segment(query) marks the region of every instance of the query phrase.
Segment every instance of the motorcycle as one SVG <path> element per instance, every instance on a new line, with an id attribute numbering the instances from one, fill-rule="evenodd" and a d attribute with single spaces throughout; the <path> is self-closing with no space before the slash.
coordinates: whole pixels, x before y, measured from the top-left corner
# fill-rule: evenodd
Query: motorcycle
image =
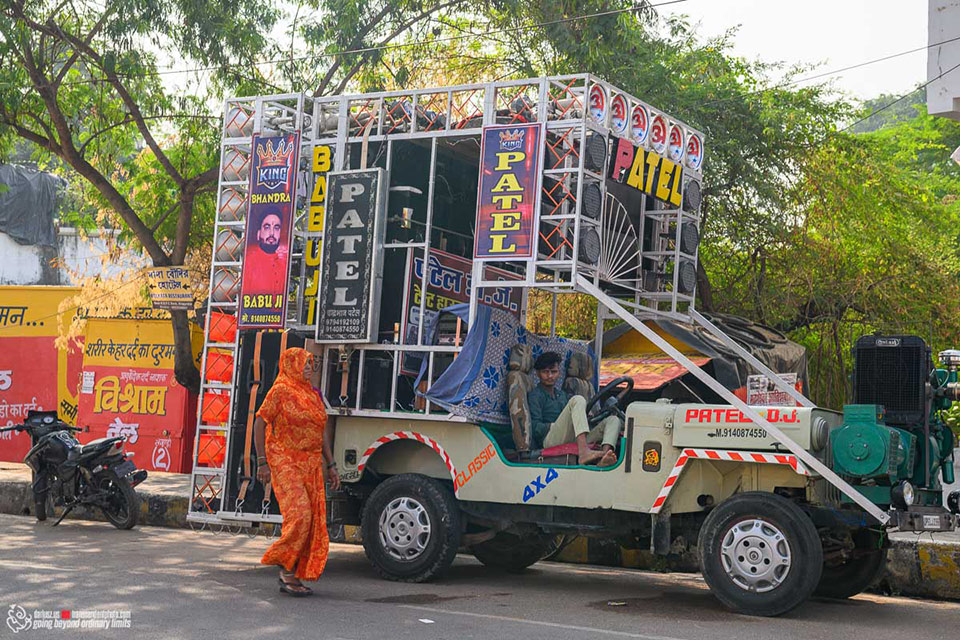
<path id="1" fill-rule="evenodd" d="M 138 523 L 140 508 L 140 499 L 134 488 L 148 477 L 146 470 L 138 470 L 130 459 L 134 454 L 124 452 L 125 437 L 100 438 L 82 445 L 71 433 L 84 431 L 60 421 L 55 411 L 30 411 L 24 423 L 0 429 L 4 431 L 29 432 L 32 446 L 23 460 L 33 471 L 33 491 L 37 521 L 46 521 L 48 497 L 52 497 L 53 505 L 65 507 L 54 525 L 58 525 L 75 507 L 82 506 L 99 508 L 111 524 L 120 529 L 131 529 Z"/>

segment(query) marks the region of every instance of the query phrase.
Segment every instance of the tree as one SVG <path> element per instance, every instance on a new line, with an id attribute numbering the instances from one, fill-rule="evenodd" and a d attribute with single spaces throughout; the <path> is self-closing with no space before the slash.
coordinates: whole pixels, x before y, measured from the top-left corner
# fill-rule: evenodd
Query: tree
<path id="1" fill-rule="evenodd" d="M 97 201 L 119 218 L 156 266 L 182 265 L 191 244 L 191 229 L 199 198 L 215 186 L 218 169 L 211 123 L 203 96 L 177 95 L 167 90 L 158 74 L 157 53 L 175 53 L 184 62 L 217 67 L 219 80 L 241 77 L 227 66 L 231 59 L 248 59 L 268 48 L 264 34 L 273 24 L 276 12 L 262 4 L 235 1 L 121 0 L 100 7 L 91 2 L 3 0 L 0 13 L 0 136 L 22 138 L 35 144 L 42 153 L 54 157 L 86 181 Z M 171 313 L 176 346 L 175 371 L 178 382 L 195 391 L 199 388 L 199 373 L 192 362 L 187 312 Z M 131 154 L 142 149 L 131 164 Z"/>
<path id="2" fill-rule="evenodd" d="M 706 141 L 701 230 L 704 245 L 732 245 L 752 249 L 763 246 L 779 234 L 784 206 L 784 182 L 798 175 L 809 148 L 817 143 L 851 107 L 832 98 L 829 88 L 821 84 L 797 89 L 791 83 L 804 69 L 746 60 L 730 54 L 734 30 L 715 38 L 701 40 L 685 18 L 662 20 L 651 3 L 598 0 L 540 0 L 525 3 L 515 11 L 494 13 L 493 25 L 512 30 L 496 38 L 506 64 L 525 75 L 591 72 L 704 132 Z M 702 255 L 697 288 L 700 309 L 714 310 L 713 286 L 709 275 L 712 255 Z M 516 29 L 525 23 L 546 24 L 540 28 Z M 781 70 L 783 78 L 774 83 L 769 76 Z M 587 20 L 574 18 L 596 14 Z"/>
<path id="3" fill-rule="evenodd" d="M 786 193 L 789 203 L 781 233 L 758 253 L 744 253 L 729 245 L 712 247 L 714 255 L 725 254 L 728 268 L 715 270 L 713 276 L 724 294 L 721 302 L 725 311 L 744 315 L 777 327 L 808 348 L 811 355 L 811 380 L 814 398 L 819 404 L 840 408 L 848 396 L 847 378 L 852 366 L 849 349 L 857 337 L 875 331 L 921 335 L 935 349 L 949 347 L 960 329 L 960 253 L 956 228 L 960 222 L 960 207 L 953 194 L 960 188 L 960 172 L 944 164 L 952 148 L 944 146 L 930 130 L 941 129 L 952 138 L 960 134 L 960 125 L 948 121 L 932 122 L 926 114 L 869 135 L 834 134 L 810 152 L 801 176 Z M 931 160 L 938 153 L 941 161 Z"/>
<path id="4" fill-rule="evenodd" d="M 209 244 L 214 211 L 213 195 L 218 175 L 219 101 L 226 97 L 283 91 L 273 83 L 287 80 L 299 90 L 308 79 L 320 93 L 342 90 L 364 67 L 378 61 L 378 49 L 330 57 L 329 52 L 382 46 L 425 24 L 439 11 L 464 9 L 466 2 L 387 1 L 372 3 L 351 0 L 299 3 L 294 7 L 229 0 L 114 0 L 103 6 L 84 0 L 1 0 L 0 5 L 0 150 L 11 150 L 14 138 L 31 141 L 39 153 L 85 181 L 87 200 L 127 231 L 131 244 L 141 246 L 155 266 L 182 265 L 192 248 Z M 187 312 L 171 313 L 176 345 L 175 372 L 178 382 L 196 392 L 200 375 L 192 361 Z M 165 72 L 158 62 L 165 57 L 183 68 L 203 68 L 203 75 L 180 88 L 165 82 Z M 291 9 L 291 52 L 269 37 L 286 9 Z M 296 57 L 295 46 L 307 53 Z M 318 61 L 327 64 L 318 74 Z"/>

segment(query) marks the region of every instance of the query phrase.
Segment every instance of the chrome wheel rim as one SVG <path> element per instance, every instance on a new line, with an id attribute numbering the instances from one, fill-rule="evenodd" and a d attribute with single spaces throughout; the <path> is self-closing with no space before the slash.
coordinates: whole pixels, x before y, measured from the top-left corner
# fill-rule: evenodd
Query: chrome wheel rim
<path id="1" fill-rule="evenodd" d="M 384 549 L 390 557 L 396 560 L 409 562 L 414 560 L 424 553 L 430 540 L 431 526 L 429 515 L 423 505 L 413 498 L 400 497 L 391 501 L 382 512 L 379 521 L 379 536 Z"/>
<path id="2" fill-rule="evenodd" d="M 747 519 L 734 524 L 724 536 L 721 544 L 720 555 L 724 569 L 732 582 L 746 591 L 760 593 L 768 592 L 780 586 L 788 575 L 792 564 L 792 556 L 790 546 L 784 534 L 779 528 L 767 521 L 760 519 Z"/>

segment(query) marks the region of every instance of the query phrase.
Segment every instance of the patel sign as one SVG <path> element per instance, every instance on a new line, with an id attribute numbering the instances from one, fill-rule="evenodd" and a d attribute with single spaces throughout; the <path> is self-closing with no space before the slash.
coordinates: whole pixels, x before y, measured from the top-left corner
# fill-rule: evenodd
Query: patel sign
<path id="1" fill-rule="evenodd" d="M 318 317 L 316 338 L 318 342 L 375 342 L 378 327 L 380 291 L 382 279 L 382 247 L 385 230 L 382 192 L 386 182 L 381 168 L 357 171 L 329 173 L 327 183 L 329 187 L 323 237 L 322 256 L 323 274 L 318 306 Z"/>
<path id="2" fill-rule="evenodd" d="M 625 184 L 652 197 L 678 207 L 681 203 L 681 191 L 683 172 L 682 166 L 653 152 L 636 146 L 626 139 L 617 138 L 610 161 L 609 178 L 617 182 Z"/>
<path id="3" fill-rule="evenodd" d="M 478 259 L 516 259 L 532 257 L 535 249 L 536 213 L 538 194 L 541 124 L 526 124 L 511 126 L 491 126 L 483 128 L 483 133 L 474 257 Z"/>

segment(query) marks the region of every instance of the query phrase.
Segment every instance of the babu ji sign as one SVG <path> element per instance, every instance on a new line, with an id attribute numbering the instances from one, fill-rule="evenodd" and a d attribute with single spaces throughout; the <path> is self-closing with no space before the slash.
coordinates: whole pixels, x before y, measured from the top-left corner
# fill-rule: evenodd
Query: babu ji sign
<path id="1" fill-rule="evenodd" d="M 490 126 L 483 129 L 474 258 L 479 259 L 504 258 L 509 259 L 532 258 L 535 245 L 537 190 L 542 124 L 536 123 L 510 126 Z"/>

